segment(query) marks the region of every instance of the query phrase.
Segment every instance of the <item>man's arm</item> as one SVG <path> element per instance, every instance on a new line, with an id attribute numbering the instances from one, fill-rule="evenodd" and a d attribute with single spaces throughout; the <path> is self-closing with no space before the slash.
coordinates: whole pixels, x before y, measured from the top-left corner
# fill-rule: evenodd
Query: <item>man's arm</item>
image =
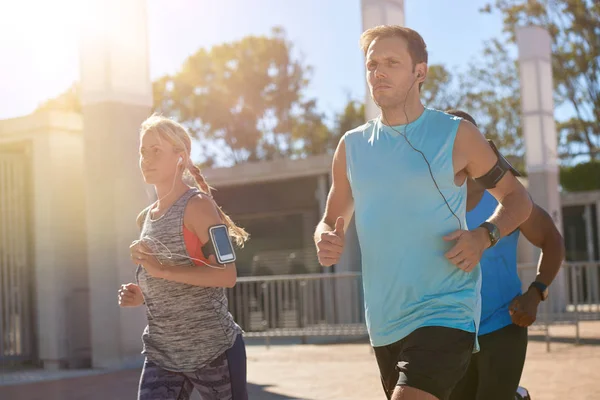
<path id="1" fill-rule="evenodd" d="M 453 163 L 455 174 L 463 177 L 467 176 L 474 179 L 486 175 L 495 165 L 498 159 L 492 148 L 475 126 L 468 121 L 461 121 L 458 130 L 453 150 Z M 497 227 L 501 236 L 505 236 L 517 229 L 530 215 L 532 207 L 532 202 L 526 190 L 513 174 L 507 171 L 501 179 L 497 182 L 495 187 L 487 190 L 500 202 L 497 208 L 488 221 Z M 453 247 L 445 254 L 446 258 L 459 268 L 467 272 L 472 271 L 478 264 L 484 250 L 491 245 L 490 235 L 488 229 L 484 227 L 477 227 L 469 231 L 463 230 L 455 231 L 445 236 L 444 241 L 456 241 Z"/>
<path id="2" fill-rule="evenodd" d="M 316 242 L 323 232 L 333 231 L 338 217 L 344 218 L 345 223 L 344 230 L 354 211 L 354 204 L 350 184 L 347 177 L 346 160 L 346 154 L 344 137 L 342 137 L 335 152 L 332 165 L 332 185 L 328 194 L 324 216 L 317 226 L 314 237 Z"/>
<path id="3" fill-rule="evenodd" d="M 487 220 L 498 228 L 501 236 L 506 236 L 519 227 L 529 216 L 533 207 L 531 199 L 527 191 L 512 173 L 508 172 L 497 182 L 495 187 L 487 190 L 498 200 L 499 205 L 495 213 Z M 457 135 L 455 147 L 457 151 L 459 160 L 468 176 L 472 178 L 478 178 L 486 174 L 492 169 L 497 161 L 497 156 L 483 136 L 473 124 L 463 121 L 460 125 Z M 487 231 L 483 228 L 479 228 L 483 236 L 487 238 Z"/>
<path id="4" fill-rule="evenodd" d="M 538 265 L 538 272 L 535 280 L 548 286 L 552 283 L 560 268 L 565 256 L 565 245 L 562 237 L 549 214 L 535 203 L 531 214 L 527 220 L 521 225 L 520 229 L 524 236 L 534 245 L 542 250 Z"/>
<path id="5" fill-rule="evenodd" d="M 320 263 L 325 266 L 330 266 L 338 262 L 343 246 L 344 232 L 351 217 L 354 210 L 354 204 L 350 184 L 347 177 L 345 139 L 342 137 L 335 152 L 332 165 L 332 185 L 327 198 L 326 206 L 324 216 L 317 226 L 315 231 L 314 238 Z M 337 221 L 341 216 L 341 221 Z"/>
<path id="6" fill-rule="evenodd" d="M 550 216 L 540 207 L 534 204 L 530 217 L 521 225 L 520 229 L 524 236 L 533 244 L 542 250 L 538 266 L 538 273 L 535 280 L 549 287 L 559 270 L 565 255 L 565 248 L 563 239 Z M 516 297 L 509 306 L 509 311 L 514 324 L 524 327 L 531 325 L 536 319 L 538 306 L 542 299 L 539 290 L 531 286 L 524 294 Z"/>

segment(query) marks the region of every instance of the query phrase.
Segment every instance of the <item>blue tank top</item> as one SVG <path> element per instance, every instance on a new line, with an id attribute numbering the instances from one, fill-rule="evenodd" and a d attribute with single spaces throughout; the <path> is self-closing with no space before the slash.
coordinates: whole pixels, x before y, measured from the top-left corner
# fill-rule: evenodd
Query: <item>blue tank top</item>
<path id="1" fill-rule="evenodd" d="M 402 339 L 418 328 L 426 326 L 441 326 L 476 332 L 480 314 L 480 266 L 476 267 L 471 273 L 466 273 L 449 262 L 444 256 L 454 243 L 443 241 L 443 236 L 459 229 L 459 223 L 450 211 L 433 183 L 426 163 L 420 154 L 411 148 L 400 134 L 377 119 L 344 134 L 348 175 L 354 200 L 356 227 L 361 250 L 366 319 L 372 346 L 384 346 Z M 412 123 L 393 128 L 405 134 L 413 146 L 425 154 L 440 189 L 465 230 L 466 186 L 455 186 L 452 158 L 453 147 L 460 119 L 437 110 L 425 109 L 422 115 Z"/>
<path id="2" fill-rule="evenodd" d="M 512 300 L 521 293 L 521 283 L 517 271 L 517 247 L 519 235 L 519 229 L 511 234 L 500 239 L 495 246 L 486 250 L 480 261 L 482 273 L 482 287 L 481 291 L 482 305 L 482 310 L 479 334 L 482 335 L 496 331 L 512 323 L 508 308 Z M 482 198 L 475 208 L 467 213 L 467 224 L 470 229 L 474 229 L 491 216 L 499 203 L 489 192 L 485 191 Z"/>

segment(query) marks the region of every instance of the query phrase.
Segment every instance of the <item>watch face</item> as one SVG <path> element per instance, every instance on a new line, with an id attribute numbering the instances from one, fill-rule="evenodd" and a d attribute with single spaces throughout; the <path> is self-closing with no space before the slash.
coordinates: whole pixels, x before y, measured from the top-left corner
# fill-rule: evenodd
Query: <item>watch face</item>
<path id="1" fill-rule="evenodd" d="M 486 222 L 484 224 L 485 227 L 488 231 L 490 242 L 491 242 L 491 246 L 494 246 L 498 241 L 500 237 L 499 231 L 497 227 L 493 224 Z"/>
<path id="2" fill-rule="evenodd" d="M 493 227 L 492 232 L 491 232 L 493 237 L 496 242 L 499 240 L 500 236 L 499 230 L 494 224 Z"/>

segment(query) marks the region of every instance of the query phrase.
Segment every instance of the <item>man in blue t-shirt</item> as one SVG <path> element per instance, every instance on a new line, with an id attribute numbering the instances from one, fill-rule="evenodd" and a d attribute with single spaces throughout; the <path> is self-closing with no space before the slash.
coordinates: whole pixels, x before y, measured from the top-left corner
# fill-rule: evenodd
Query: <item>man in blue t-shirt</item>
<path id="1" fill-rule="evenodd" d="M 535 205 L 528 219 L 509 235 L 500 239 L 496 246 L 486 249 L 480 261 L 482 273 L 482 285 L 481 290 L 482 310 L 478 340 L 480 345 L 480 352 L 473 354 L 467 372 L 454 389 L 450 399 L 455 400 L 514 400 L 526 357 L 527 339 L 527 327 L 535 321 L 538 306 L 547 296 L 547 288 L 555 277 L 564 258 L 564 245 L 563 240 L 550 216 L 540 206 Z M 531 242 L 542 250 L 537 276 L 526 293 L 521 294 L 521 282 L 517 273 L 517 244 L 520 232 Z M 496 209 L 498 204 L 497 200 L 473 180 L 467 180 L 467 226 L 477 226 L 490 217 Z M 446 113 L 460 117 L 477 126 L 473 118 L 463 111 L 451 110 Z M 519 174 L 513 169 L 513 174 Z"/>

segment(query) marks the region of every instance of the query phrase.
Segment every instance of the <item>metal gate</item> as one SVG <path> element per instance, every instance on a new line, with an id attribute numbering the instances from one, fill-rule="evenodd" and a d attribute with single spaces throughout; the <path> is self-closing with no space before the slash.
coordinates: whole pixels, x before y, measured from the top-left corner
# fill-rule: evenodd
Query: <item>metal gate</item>
<path id="1" fill-rule="evenodd" d="M 29 249 L 30 235 L 29 225 L 31 212 L 29 192 L 30 182 L 28 170 L 28 158 L 23 151 L 13 152 L 0 149 L 0 364 L 33 360 L 35 355 L 34 344 L 32 291 L 33 271 Z"/>

